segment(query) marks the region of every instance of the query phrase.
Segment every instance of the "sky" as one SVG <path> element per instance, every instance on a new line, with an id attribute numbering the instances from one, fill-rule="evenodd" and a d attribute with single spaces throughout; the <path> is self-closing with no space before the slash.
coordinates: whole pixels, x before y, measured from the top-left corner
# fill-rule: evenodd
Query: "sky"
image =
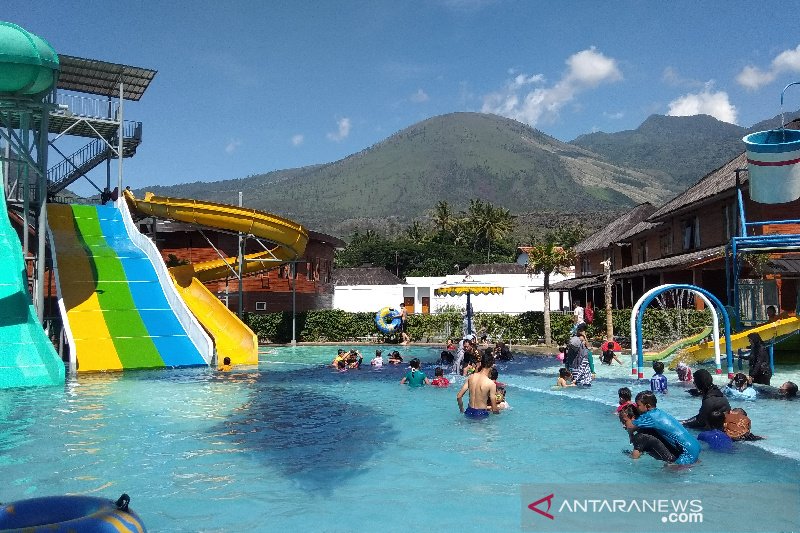
<path id="1" fill-rule="evenodd" d="M 4 0 L 0 19 L 13 22 L 47 40 L 59 53 L 155 69 L 159 72 L 140 102 L 125 103 L 125 118 L 143 122 L 143 143 L 135 157 L 125 161 L 125 181 L 133 187 L 240 178 L 265 172 L 336 161 L 374 145 L 398 131 L 430 117 L 453 112 L 489 112 L 516 119 L 565 142 L 594 131 L 615 132 L 637 128 L 650 114 L 681 115 L 705 114 L 746 127 L 781 113 L 780 96 L 785 85 L 800 80 L 800 2 L 719 0 L 715 1 L 441 0 L 290 1 L 198 0 L 101 2 L 89 0 L 76 1 Z M 785 110 L 800 109 L 799 86 L 786 90 Z M 86 183 L 74 186 L 77 192 L 92 193 Z"/>

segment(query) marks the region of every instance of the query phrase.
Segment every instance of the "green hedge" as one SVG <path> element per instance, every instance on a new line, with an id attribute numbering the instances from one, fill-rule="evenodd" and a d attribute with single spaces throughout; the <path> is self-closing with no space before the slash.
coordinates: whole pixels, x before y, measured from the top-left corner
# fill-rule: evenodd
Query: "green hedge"
<path id="1" fill-rule="evenodd" d="M 361 337 L 380 335 L 374 323 L 374 313 L 352 313 L 339 310 L 316 310 L 296 314 L 296 340 L 300 342 L 343 342 Z M 491 337 L 534 344 L 544 337 L 544 312 L 527 312 L 517 315 L 509 315 L 477 313 L 474 318 L 475 329 L 479 331 L 485 329 Z M 699 332 L 710 323 L 710 311 L 646 309 L 643 321 L 643 339 L 662 339 L 674 337 L 675 324 L 680 324 L 679 333 L 684 336 Z M 430 315 L 415 314 L 408 317 L 408 332 L 414 341 L 442 341 L 448 334 L 452 337 L 459 337 L 462 330 L 462 317 L 457 311 Z M 246 322 L 262 342 L 287 343 L 292 340 L 292 314 L 288 312 L 266 314 L 246 314 Z M 567 340 L 572 324 L 572 314 L 551 314 L 551 329 L 554 342 L 563 343 Z M 614 332 L 618 337 L 629 337 L 631 310 L 615 310 L 613 314 Z M 601 340 L 605 334 L 605 311 L 599 308 L 595 313 L 594 321 L 587 329 L 588 337 Z"/>

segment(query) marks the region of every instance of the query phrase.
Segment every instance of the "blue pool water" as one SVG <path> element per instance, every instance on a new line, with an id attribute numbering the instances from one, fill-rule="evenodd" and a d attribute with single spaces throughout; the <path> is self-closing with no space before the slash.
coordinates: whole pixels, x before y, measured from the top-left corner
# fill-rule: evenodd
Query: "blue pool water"
<path id="1" fill-rule="evenodd" d="M 769 438 L 757 444 L 738 444 L 735 455 L 702 452 L 700 465 L 677 473 L 648 458 L 634 462 L 621 452 L 628 440 L 612 412 L 618 387 L 628 385 L 635 391 L 648 387 L 631 382 L 627 367 L 598 366 L 598 379 L 591 389 L 552 391 L 558 362 L 553 358 L 523 357 L 499 365 L 501 381 L 507 382 L 511 410 L 477 423 L 460 416 L 455 399 L 460 377 L 448 390 L 399 386 L 405 367 L 368 368 L 372 347 L 362 347 L 366 361 L 361 370 L 339 373 L 323 366 L 331 360 L 336 347 L 275 348 L 261 355 L 259 369 L 225 374 L 205 369 L 129 372 L 122 375 L 83 376 L 59 389 L 0 390 L 0 501 L 66 493 L 117 497 L 124 491 L 151 532 L 317 531 L 518 531 L 521 523 L 521 487 L 530 483 L 567 482 L 666 484 L 715 483 L 722 488 L 733 483 L 774 481 L 794 484 L 800 479 L 798 401 L 758 401 L 745 406 L 754 422 L 753 432 Z M 672 375 L 670 393 L 658 405 L 681 419 L 695 414 L 700 402 L 682 391 Z M 404 357 L 435 361 L 440 349 L 413 347 L 402 350 Z"/>

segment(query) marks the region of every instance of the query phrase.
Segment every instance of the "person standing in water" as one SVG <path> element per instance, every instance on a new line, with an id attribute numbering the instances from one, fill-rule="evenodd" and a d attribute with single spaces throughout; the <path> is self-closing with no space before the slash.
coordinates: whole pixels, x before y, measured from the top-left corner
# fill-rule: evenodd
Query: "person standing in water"
<path id="1" fill-rule="evenodd" d="M 490 371 L 494 364 L 494 356 L 489 352 L 484 352 L 481 359 L 481 367 L 479 371 L 472 374 L 467 378 L 457 395 L 457 401 L 460 411 L 470 418 L 482 418 L 488 416 L 490 411 L 495 414 L 499 413 L 496 399 L 497 387 L 495 383 L 490 377 Z M 469 403 L 467 409 L 464 409 L 463 400 L 463 396 L 469 390 Z"/>
<path id="2" fill-rule="evenodd" d="M 400 317 L 401 323 L 399 328 L 401 336 L 401 345 L 408 345 L 410 342 L 410 338 L 407 332 L 407 319 L 408 315 L 405 307 L 405 303 L 400 303 Z"/>

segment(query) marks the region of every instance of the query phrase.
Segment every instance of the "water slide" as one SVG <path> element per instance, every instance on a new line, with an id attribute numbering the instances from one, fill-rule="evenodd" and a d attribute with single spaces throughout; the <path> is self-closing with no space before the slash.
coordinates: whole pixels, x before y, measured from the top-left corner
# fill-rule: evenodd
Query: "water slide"
<path id="1" fill-rule="evenodd" d="M 48 219 L 51 247 L 58 290 L 59 305 L 71 351 L 78 372 L 171 367 L 205 366 L 211 363 L 213 356 L 213 343 L 185 305 L 175 290 L 160 254 L 153 243 L 138 232 L 123 201 L 120 206 L 48 204 Z"/>
<path id="2" fill-rule="evenodd" d="M 19 237 L 10 222 L 6 206 L 2 175 L 2 165 L 0 165 L 0 246 L 0 253 L 3 258 L 0 262 L 0 389 L 6 388 L 63 384 L 65 379 L 64 365 L 38 320 L 28 289 L 28 278 Z"/>
<path id="3" fill-rule="evenodd" d="M 800 318 L 793 316 L 765 324 L 731 335 L 731 349 L 735 351 L 741 348 L 747 348 L 749 345 L 748 335 L 752 333 L 758 333 L 764 341 L 769 341 L 775 338 L 784 336 L 800 330 Z M 714 343 L 711 341 L 690 347 L 685 350 L 685 356 L 682 360 L 688 363 L 693 362 L 702 362 L 714 357 Z M 720 338 L 720 346 L 723 350 L 725 346 L 725 342 L 724 338 Z"/>
<path id="4" fill-rule="evenodd" d="M 143 215 L 225 230 L 245 233 L 275 243 L 274 247 L 263 252 L 247 255 L 242 268 L 243 274 L 251 274 L 277 264 L 295 259 L 303 254 L 308 240 L 308 233 L 301 225 L 282 217 L 252 209 L 196 200 L 156 196 L 148 192 L 143 199 L 136 199 L 130 191 L 125 191 L 125 197 L 132 209 Z M 170 268 L 176 288 L 188 306 L 215 341 L 218 360 L 229 356 L 233 365 L 251 365 L 258 363 L 258 344 L 256 335 L 212 293 L 202 283 L 229 276 L 238 269 L 238 258 L 227 258 L 212 261 Z"/>
<path id="5" fill-rule="evenodd" d="M 694 335 L 679 339 L 668 346 L 659 352 L 655 353 L 645 353 L 644 358 L 647 361 L 656 361 L 665 359 L 673 355 L 679 350 L 698 342 L 712 334 L 712 327 L 708 326 L 698 333 Z M 712 349 L 712 357 L 714 355 Z"/>

